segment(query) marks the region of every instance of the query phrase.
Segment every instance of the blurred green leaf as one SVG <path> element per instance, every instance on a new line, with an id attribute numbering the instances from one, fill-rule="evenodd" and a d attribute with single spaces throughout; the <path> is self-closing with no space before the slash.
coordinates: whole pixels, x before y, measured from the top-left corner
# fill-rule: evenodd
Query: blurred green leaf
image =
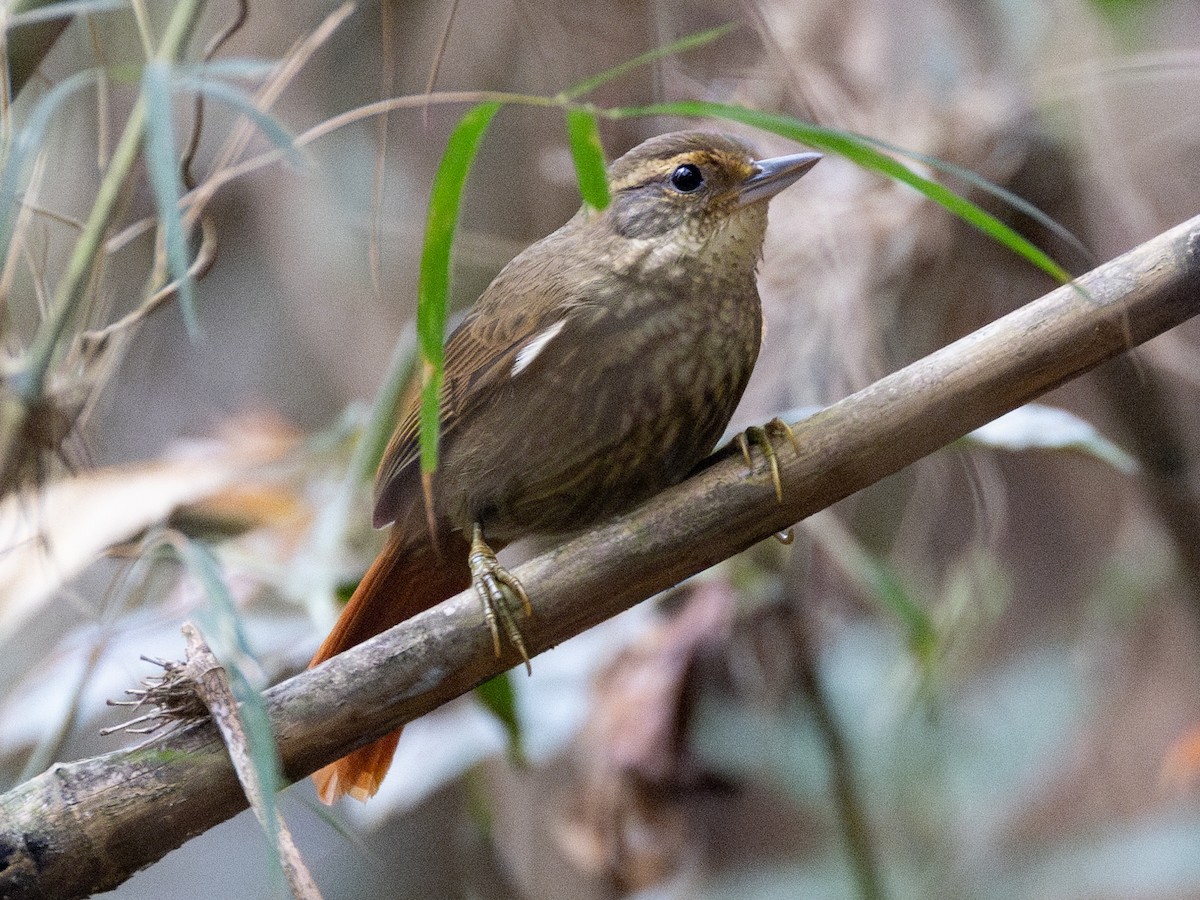
<path id="1" fill-rule="evenodd" d="M 872 598 L 889 611 L 901 622 L 907 632 L 909 646 L 924 664 L 932 662 L 937 646 L 937 631 L 925 610 L 890 566 L 864 552 L 855 561 L 854 575 Z"/>
<path id="2" fill-rule="evenodd" d="M 1162 0 L 1091 0 L 1092 4 L 1110 19 L 1112 23 L 1120 27 L 1128 26 L 1134 23 L 1136 15 L 1153 6 L 1159 4 Z"/>
<path id="3" fill-rule="evenodd" d="M 604 153 L 595 116 L 591 111 L 571 107 L 567 112 L 568 134 L 580 192 L 585 203 L 597 211 L 605 209 L 610 202 Z"/>
<path id="4" fill-rule="evenodd" d="M 283 151 L 288 161 L 298 165 L 302 160 L 292 136 L 277 119 L 258 108 L 251 97 L 241 90 L 215 78 L 196 75 L 176 74 L 173 80 L 175 86 L 200 93 L 208 98 L 224 102 L 252 121 L 270 142 L 277 148 Z"/>
<path id="5" fill-rule="evenodd" d="M 1139 467 L 1134 457 L 1104 437 L 1087 421 L 1065 410 L 1036 403 L 1030 403 L 1016 409 L 971 432 L 962 439 L 962 443 L 1012 451 L 1043 450 L 1063 450 L 1083 452 L 1112 466 L 1124 474 L 1135 474 Z"/>
<path id="6" fill-rule="evenodd" d="M 753 126 L 797 141 L 826 152 L 836 153 L 861 166 L 907 184 L 1061 282 L 1066 283 L 1071 280 L 1070 274 L 1049 256 L 994 216 L 940 184 L 917 174 L 906 166 L 871 146 L 872 141 L 852 133 L 814 125 L 788 116 L 754 110 L 735 105 L 693 100 L 654 104 L 641 107 L 611 109 L 605 114 L 615 118 L 650 116 L 673 116 L 718 118 Z"/>
<path id="7" fill-rule="evenodd" d="M 418 286 L 418 339 L 423 359 L 419 441 L 422 472 L 431 472 L 437 467 L 439 407 L 444 358 L 443 345 L 448 308 L 451 273 L 451 251 L 456 230 L 462 194 L 469 171 L 483 136 L 501 104 L 491 102 L 476 105 L 464 115 L 451 135 L 434 179 L 428 211 Z"/>
<path id="8" fill-rule="evenodd" d="M 991 195 L 1039 224 L 1072 248 L 1089 267 L 1095 267 L 1097 261 L 1091 251 L 1066 227 L 1025 199 L 970 170 L 928 154 L 916 152 L 867 135 L 857 135 L 864 141 L 888 152 L 913 160 L 940 172 L 954 176 L 978 189 Z"/>
<path id="9" fill-rule="evenodd" d="M 209 548 L 200 542 L 179 538 L 172 543 L 187 571 L 196 579 L 209 603 L 197 612 L 198 624 L 210 649 L 225 670 L 233 694 L 237 701 L 252 764 L 261 789 L 262 821 L 278 878 L 283 879 L 283 864 L 278 852 L 279 836 L 276 792 L 284 783 L 278 751 L 262 693 L 254 687 L 246 672 L 253 672 L 255 681 L 261 680 L 261 669 L 250 648 L 237 606 L 229 589 L 218 561 Z"/>
<path id="10" fill-rule="evenodd" d="M 512 681 L 513 673 L 507 672 L 481 683 L 475 690 L 475 694 L 487 710 L 494 715 L 504 728 L 509 738 L 509 757 L 516 765 L 524 764 L 525 760 L 521 723 L 518 714 L 515 688 Z"/>
<path id="11" fill-rule="evenodd" d="M 662 47 L 657 48 L 602 72 L 564 91 L 561 97 L 571 100 L 584 96 L 606 83 L 622 76 L 635 69 L 665 57 L 682 53 L 716 41 L 739 27 L 739 23 L 726 24 L 686 36 Z"/>
<path id="12" fill-rule="evenodd" d="M 184 63 L 175 67 L 176 78 L 197 78 L 205 81 L 217 78 L 258 81 L 266 78 L 279 69 L 280 62 L 276 60 L 237 57 L 216 59 L 200 63 Z"/>
<path id="13" fill-rule="evenodd" d="M 146 109 L 145 129 L 146 133 L 145 155 L 146 165 L 162 227 L 163 242 L 170 274 L 179 283 L 178 296 L 180 307 L 189 336 L 196 338 L 200 331 L 195 309 L 193 283 L 189 270 L 189 254 L 178 202 L 183 190 L 177 159 L 170 91 L 172 73 L 170 64 L 162 60 L 152 60 L 144 67 L 142 80 Z"/>
<path id="14" fill-rule="evenodd" d="M 866 595 L 873 602 L 896 618 L 904 628 L 908 645 L 923 666 L 933 663 L 938 647 L 938 633 L 932 619 L 901 578 L 886 563 L 872 555 L 838 519 L 831 515 L 821 515 L 818 526 L 809 530 L 813 537 L 834 560 L 838 566 Z"/>

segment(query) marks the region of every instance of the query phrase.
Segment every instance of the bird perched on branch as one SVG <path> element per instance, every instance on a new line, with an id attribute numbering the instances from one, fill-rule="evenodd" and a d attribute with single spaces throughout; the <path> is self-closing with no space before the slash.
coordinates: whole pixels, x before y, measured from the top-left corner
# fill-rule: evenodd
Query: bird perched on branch
<path id="1" fill-rule="evenodd" d="M 731 419 L 757 359 L 763 323 L 755 276 L 766 228 L 768 200 L 807 172 L 821 157 L 810 152 L 756 161 L 748 146 L 729 136 L 691 131 L 652 137 L 609 166 L 610 205 L 600 212 L 585 205 L 567 224 L 514 257 L 489 286 L 446 344 L 438 468 L 423 491 L 417 436 L 417 407 L 411 407 L 393 435 L 376 478 L 375 526 L 391 525 L 390 537 L 310 664 L 318 664 L 474 584 L 499 653 L 501 628 L 528 661 L 515 613 L 530 614 L 529 600 L 520 584 L 497 561 L 494 551 L 526 535 L 573 532 L 626 510 L 685 477 L 713 448 Z M 319 796 L 327 804 L 348 793 L 364 801 L 376 792 L 390 764 L 400 733 L 395 731 L 314 773 Z"/>

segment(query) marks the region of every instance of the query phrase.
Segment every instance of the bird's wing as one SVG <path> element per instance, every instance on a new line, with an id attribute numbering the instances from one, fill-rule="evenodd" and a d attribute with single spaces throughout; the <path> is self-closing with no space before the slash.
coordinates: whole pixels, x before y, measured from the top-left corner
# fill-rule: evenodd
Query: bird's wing
<path id="1" fill-rule="evenodd" d="M 452 334 L 446 346 L 444 372 L 440 404 L 441 437 L 449 437 L 476 407 L 489 401 L 496 389 L 505 385 L 532 363 L 541 347 L 531 353 L 529 349 L 540 337 L 556 337 L 572 316 L 568 290 L 563 284 L 542 280 L 537 291 L 514 291 L 514 282 L 528 285 L 530 280 L 506 269 L 479 299 L 475 308 Z M 420 395 L 411 398 L 406 413 L 393 434 L 376 475 L 374 520 L 377 527 L 394 520 L 405 492 L 418 489 L 416 473 L 419 456 L 418 430 Z"/>

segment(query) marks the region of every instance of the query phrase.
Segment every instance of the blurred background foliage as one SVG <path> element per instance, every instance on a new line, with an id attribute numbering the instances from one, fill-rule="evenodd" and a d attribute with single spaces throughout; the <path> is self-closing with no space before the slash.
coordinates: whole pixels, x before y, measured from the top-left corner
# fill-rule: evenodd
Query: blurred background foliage
<path id="1" fill-rule="evenodd" d="M 160 99 L 147 118 L 147 164 L 131 156 L 35 407 L 30 407 L 0 508 L 0 772 L 7 783 L 130 739 L 97 733 L 118 719 L 103 705 L 148 673 L 138 655 L 178 658 L 183 618 L 230 616 L 258 663 L 247 674 L 262 685 L 301 669 L 375 548 L 358 439 L 383 376 L 411 345 L 425 202 L 446 141 L 464 106 L 436 103 L 358 119 L 205 192 L 234 167 L 376 99 L 440 90 L 503 90 L 551 96 L 601 71 L 710 26 L 741 24 L 718 41 L 632 70 L 591 95 L 601 107 L 690 99 L 736 103 L 859 132 L 976 171 L 1062 221 L 1097 259 L 1108 259 L 1200 209 L 1200 8 L 1191 0 L 702 0 L 360 4 L 259 0 L 204 67 L 205 47 L 236 20 L 233 3 L 77 3 L 66 27 L 19 0 L 8 10 L 9 100 L 3 107 L 7 247 L 0 289 L 6 387 L 16 397 L 71 269 L 69 260 L 113 170 L 140 91 Z M 545 655 L 488 705 L 515 711 L 515 727 L 468 697 L 410 726 L 382 794 L 368 806 L 317 811 L 307 781 L 282 795 L 282 807 L 326 897 L 838 897 L 1171 898 L 1200 896 L 1200 549 L 1194 467 L 1200 430 L 1193 325 L 1054 392 L 1036 409 L 939 453 L 803 524 L 791 548 L 769 543 Z M 760 283 L 769 327 L 762 357 L 735 426 L 832 401 L 1047 291 L 1051 280 L 909 189 L 831 158 L 774 204 Z M 464 309 L 511 256 L 570 217 L 580 201 L 561 111 L 506 106 L 491 125 L 467 185 L 455 253 L 454 308 Z M 279 892 L 265 840 L 244 815 L 189 843 L 109 896 L 128 898 L 264 897 Z M 1090 260 L 1046 228 L 966 183 L 952 184 L 1078 272 Z M 684 121 L 663 118 L 600 122 L 609 157 Z M 177 159 L 189 142 L 198 90 L 207 97 L 191 174 L 155 175 L 153 159 Z M 188 572 L 164 546 L 203 540 L 221 571 Z M 195 262 L 192 329 L 176 294 L 154 301 L 182 265 Z M 779 138 L 722 123 L 774 154 L 795 148 Z M 190 188 L 173 227 L 163 192 Z"/>

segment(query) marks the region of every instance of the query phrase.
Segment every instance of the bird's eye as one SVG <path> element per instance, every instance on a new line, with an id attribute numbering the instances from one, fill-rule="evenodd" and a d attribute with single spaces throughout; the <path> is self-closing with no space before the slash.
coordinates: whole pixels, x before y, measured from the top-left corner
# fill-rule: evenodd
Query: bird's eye
<path id="1" fill-rule="evenodd" d="M 676 168 L 670 177 L 670 182 L 673 188 L 683 193 L 696 192 L 704 183 L 704 176 L 699 168 L 692 164 L 684 164 Z"/>

